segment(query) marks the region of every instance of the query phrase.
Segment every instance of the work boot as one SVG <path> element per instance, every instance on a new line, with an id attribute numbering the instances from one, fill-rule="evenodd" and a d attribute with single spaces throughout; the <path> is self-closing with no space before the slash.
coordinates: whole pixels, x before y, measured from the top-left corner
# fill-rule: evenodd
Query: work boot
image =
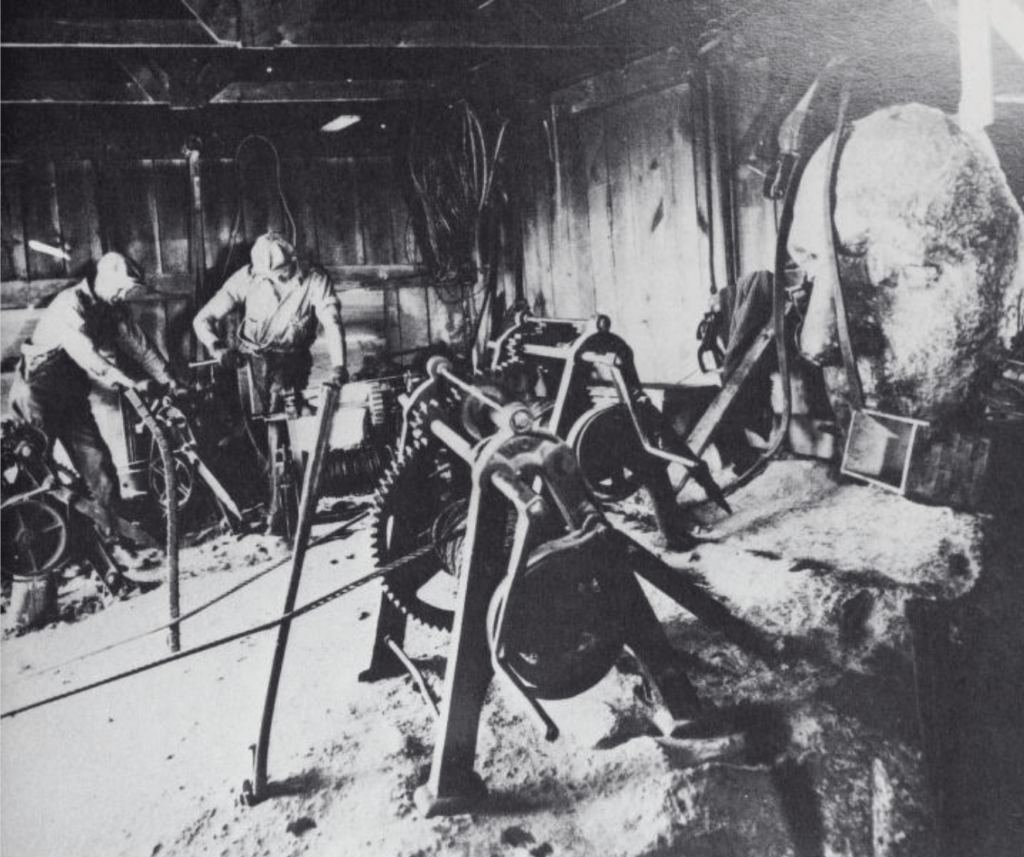
<path id="1" fill-rule="evenodd" d="M 288 530 L 285 512 L 279 505 L 267 513 L 264 535 L 285 539 L 288 535 Z"/>
<path id="2" fill-rule="evenodd" d="M 160 583 L 165 579 L 165 571 L 160 562 L 158 551 L 153 550 L 141 551 L 136 551 L 122 544 L 114 543 L 105 546 L 107 553 L 118 567 L 122 576 L 135 583 L 142 585 Z"/>

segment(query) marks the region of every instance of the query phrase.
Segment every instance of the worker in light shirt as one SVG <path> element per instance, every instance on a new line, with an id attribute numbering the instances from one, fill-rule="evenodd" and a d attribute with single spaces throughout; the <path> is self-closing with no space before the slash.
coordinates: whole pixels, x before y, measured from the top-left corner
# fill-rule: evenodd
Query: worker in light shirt
<path id="1" fill-rule="evenodd" d="M 43 430 L 50 442 L 59 441 L 91 492 L 96 507 L 95 527 L 108 552 L 121 565 L 132 564 L 116 532 L 115 518 L 120 501 L 119 484 L 108 447 L 102 437 L 88 399 L 93 380 L 109 388 L 123 387 L 146 391 L 156 382 L 180 393 L 183 388 L 170 374 L 166 360 L 135 322 L 124 302 L 131 292 L 143 287 L 142 272 L 134 261 L 117 252 L 108 252 L 98 260 L 95 276 L 59 292 L 41 316 L 30 340 L 23 345 L 18 373 L 10 392 L 10 406 L 15 416 Z M 128 358 L 145 377 L 136 377 L 119 366 L 119 358 Z"/>
<path id="2" fill-rule="evenodd" d="M 197 315 L 192 323 L 197 337 L 214 358 L 227 365 L 234 363 L 236 351 L 247 361 L 258 414 L 284 413 L 294 417 L 302 408 L 302 392 L 307 385 L 312 364 L 310 349 L 321 325 L 335 381 L 343 385 L 348 380 L 340 306 L 328 274 L 317 268 L 302 270 L 297 264 L 292 244 L 274 232 L 259 236 L 251 249 L 251 263 L 233 274 Z M 269 497 L 267 528 L 269 534 L 282 535 L 287 528 L 274 466 L 282 440 L 278 423 L 268 421 Z M 224 337 L 224 321 L 235 312 L 241 315 L 234 346 Z"/>

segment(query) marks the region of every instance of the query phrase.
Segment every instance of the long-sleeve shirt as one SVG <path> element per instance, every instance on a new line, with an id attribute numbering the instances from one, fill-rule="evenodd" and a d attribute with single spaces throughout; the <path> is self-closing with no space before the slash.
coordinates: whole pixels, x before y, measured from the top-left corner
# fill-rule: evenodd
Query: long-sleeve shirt
<path id="1" fill-rule="evenodd" d="M 200 342 L 210 350 L 220 338 L 219 330 L 222 320 L 239 307 L 243 309 L 242 323 L 238 331 L 239 340 L 243 347 L 258 351 L 307 351 L 315 338 L 317 322 L 323 327 L 325 343 L 333 366 L 343 366 L 345 362 L 343 331 L 339 303 L 329 277 L 322 270 L 313 269 L 306 273 L 298 272 L 283 283 L 264 277 L 253 276 L 248 267 L 243 267 L 229 278 L 215 295 L 199 312 L 193 322 L 193 327 Z"/>
<path id="2" fill-rule="evenodd" d="M 105 302 L 97 297 L 86 280 L 57 294 L 37 324 L 30 341 L 23 344 L 22 351 L 30 377 L 34 370 L 63 354 L 88 375 L 108 386 L 119 384 L 129 387 L 134 381 L 115 364 L 117 350 L 129 355 L 149 376 L 162 383 L 171 383 L 166 361 L 134 320 L 126 307 Z"/>

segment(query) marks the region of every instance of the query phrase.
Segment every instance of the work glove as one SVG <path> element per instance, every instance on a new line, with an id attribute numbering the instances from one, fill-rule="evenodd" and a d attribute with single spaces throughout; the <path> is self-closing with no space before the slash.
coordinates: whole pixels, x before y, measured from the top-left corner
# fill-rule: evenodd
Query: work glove
<path id="1" fill-rule="evenodd" d="M 339 387 L 339 388 L 349 382 L 350 376 L 348 370 L 344 365 L 340 365 L 333 367 L 331 377 L 331 382 Z"/>
<path id="2" fill-rule="evenodd" d="M 163 392 L 164 386 L 155 380 L 150 378 L 139 380 L 132 382 L 132 390 L 147 398 L 156 398 Z"/>
<path id="3" fill-rule="evenodd" d="M 217 360 L 220 366 L 227 369 L 232 369 L 236 367 L 237 363 L 237 352 L 233 349 L 229 347 L 221 340 L 217 340 L 211 345 L 210 349 L 211 357 Z"/>

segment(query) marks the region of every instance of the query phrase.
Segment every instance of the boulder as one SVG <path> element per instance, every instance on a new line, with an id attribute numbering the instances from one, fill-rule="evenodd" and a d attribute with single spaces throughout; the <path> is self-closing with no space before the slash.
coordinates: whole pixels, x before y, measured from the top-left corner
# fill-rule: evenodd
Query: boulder
<path id="1" fill-rule="evenodd" d="M 1007 344 L 1020 327 L 1020 301 L 1024 286 L 1024 218 L 989 143 L 962 130 L 953 117 L 918 103 L 883 108 L 854 123 L 841 151 L 836 181 L 835 213 L 836 245 L 853 343 L 867 406 L 898 415 L 933 420 L 953 415 L 975 398 L 985 383 L 993 345 Z M 817 150 L 806 167 L 796 199 L 788 250 L 815 283 L 827 282 L 822 266 L 830 263 L 827 249 L 824 186 L 831 135 Z M 823 363 L 832 402 L 842 421 L 848 409 L 847 387 L 839 351 L 830 290 L 814 288 L 801 335 L 801 348 L 810 359 Z"/>

